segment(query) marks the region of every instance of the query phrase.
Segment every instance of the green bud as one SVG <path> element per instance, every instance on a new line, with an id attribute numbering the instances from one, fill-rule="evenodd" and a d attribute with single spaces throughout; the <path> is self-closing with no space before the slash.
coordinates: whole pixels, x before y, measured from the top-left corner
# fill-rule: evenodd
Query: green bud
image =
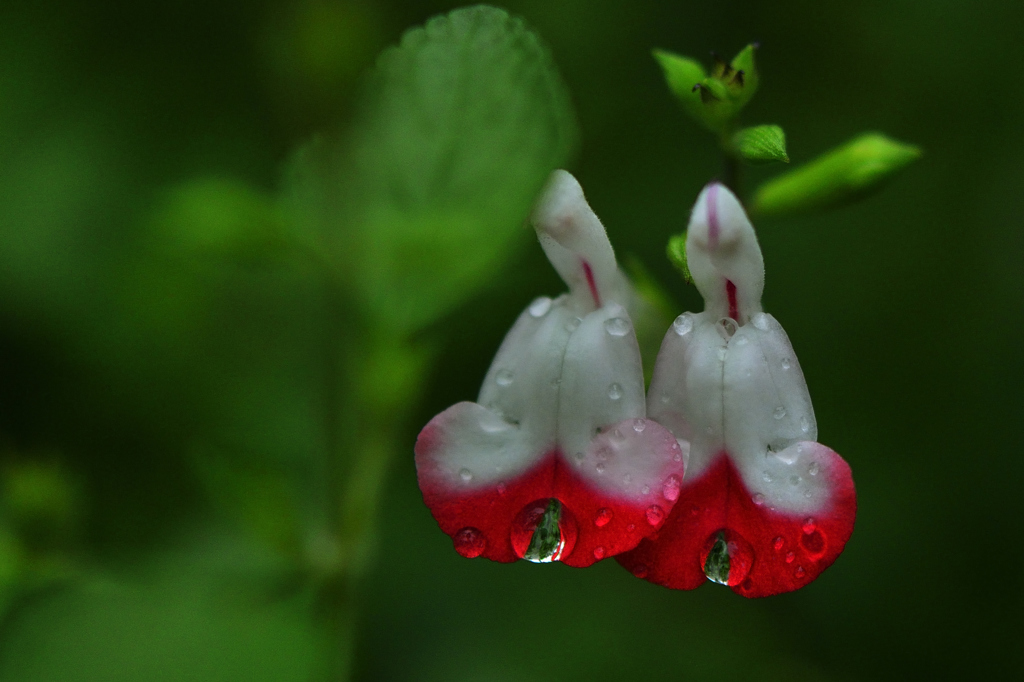
<path id="1" fill-rule="evenodd" d="M 686 251 L 686 231 L 681 234 L 673 236 L 669 239 L 666 250 L 668 258 L 672 264 L 681 274 L 686 283 L 692 284 L 692 277 L 688 267 Z"/>
<path id="2" fill-rule="evenodd" d="M 784 174 L 764 184 L 756 191 L 752 205 L 752 212 L 761 215 L 782 215 L 830 208 L 855 201 L 882 187 L 885 181 L 921 155 L 919 147 L 894 141 L 879 133 L 866 133 L 802 166 Z"/>
<path id="3" fill-rule="evenodd" d="M 703 66 L 694 60 L 662 50 L 654 50 L 653 55 L 662 67 L 668 86 L 689 115 L 711 131 L 722 133 L 751 98 L 756 90 L 758 81 L 753 55 L 756 46 L 752 44 L 745 48 L 729 64 L 717 58 L 709 76 Z"/>
<path id="4" fill-rule="evenodd" d="M 785 134 L 782 128 L 776 125 L 761 125 L 740 130 L 732 137 L 732 143 L 736 151 L 742 158 L 755 163 L 764 163 L 778 161 L 789 163 L 790 160 L 786 152 L 786 143 Z"/>

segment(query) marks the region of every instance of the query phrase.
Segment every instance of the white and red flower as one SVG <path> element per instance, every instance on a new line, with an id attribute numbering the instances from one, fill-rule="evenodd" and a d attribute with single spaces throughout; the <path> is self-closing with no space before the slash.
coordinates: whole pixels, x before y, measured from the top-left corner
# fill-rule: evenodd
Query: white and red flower
<path id="1" fill-rule="evenodd" d="M 661 528 L 678 497 L 684 469 L 684 454 L 677 439 L 664 427 L 647 419 L 640 354 L 630 318 L 622 303 L 629 292 L 602 225 L 587 204 L 577 181 L 565 171 L 555 172 L 533 216 L 540 244 L 571 291 L 555 299 L 538 298 L 526 308 L 505 338 L 484 381 L 477 402 L 460 402 L 434 417 L 420 433 L 415 448 L 418 479 L 425 502 L 460 554 L 506 562 L 524 558 L 539 561 L 558 560 L 578 568 L 631 549 Z M 539 553 L 536 535 L 548 523 L 557 523 L 554 543 Z"/>
<path id="2" fill-rule="evenodd" d="M 694 589 L 709 578 L 728 584 L 736 593 L 755 598 L 797 589 L 813 580 L 839 556 L 852 532 L 857 504 L 850 468 L 838 454 L 816 441 L 817 428 L 805 380 L 786 333 L 774 318 L 760 309 L 765 270 L 754 230 L 737 198 L 721 184 L 711 184 L 701 193 L 691 215 L 686 244 L 688 267 L 706 305 L 702 313 L 680 315 L 664 337 L 648 395 L 648 415 L 674 433 L 688 454 L 687 470 L 676 505 L 658 534 L 617 559 L 637 576 L 671 588 Z"/>

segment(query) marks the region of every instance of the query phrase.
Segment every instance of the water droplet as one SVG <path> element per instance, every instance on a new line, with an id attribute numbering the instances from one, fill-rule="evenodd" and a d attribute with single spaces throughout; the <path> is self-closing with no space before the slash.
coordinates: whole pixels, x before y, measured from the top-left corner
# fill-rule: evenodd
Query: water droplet
<path id="1" fill-rule="evenodd" d="M 673 461 L 678 463 L 682 461 L 682 456 L 681 451 L 677 451 L 675 455 L 672 457 Z"/>
<path id="2" fill-rule="evenodd" d="M 665 512 L 659 505 L 651 505 L 646 511 L 646 517 L 649 524 L 653 526 L 657 525 L 663 521 L 665 517 Z"/>
<path id="3" fill-rule="evenodd" d="M 612 431 L 610 439 L 614 441 L 620 442 L 624 440 L 624 436 L 620 429 L 617 428 Z"/>
<path id="4" fill-rule="evenodd" d="M 791 366 L 791 362 L 788 358 L 784 358 L 781 362 L 781 366 L 783 370 L 788 370 Z"/>
<path id="5" fill-rule="evenodd" d="M 789 479 L 789 483 L 794 486 L 799 485 L 802 481 L 802 477 L 798 475 L 792 475 Z"/>
<path id="6" fill-rule="evenodd" d="M 671 398 L 669 394 L 665 393 L 661 396 L 661 401 L 663 404 L 667 404 L 670 402 Z"/>
<path id="7" fill-rule="evenodd" d="M 765 500 L 764 494 L 757 493 L 752 496 L 752 500 L 755 505 L 760 506 L 764 504 Z"/>
<path id="8" fill-rule="evenodd" d="M 465 527 L 457 532 L 453 538 L 454 549 L 462 556 L 466 558 L 475 558 L 481 555 L 485 551 L 487 543 L 482 533 L 478 529 L 471 527 Z"/>
<path id="9" fill-rule="evenodd" d="M 664 481 L 662 492 L 664 498 L 672 503 L 679 498 L 681 483 L 681 479 L 677 474 L 672 474 Z"/>
<path id="10" fill-rule="evenodd" d="M 644 495 L 648 495 L 650 492 L 650 486 L 648 485 L 644 485 L 641 489 L 641 494 Z"/>
<path id="11" fill-rule="evenodd" d="M 593 554 L 596 560 L 600 560 L 604 558 L 606 551 L 604 547 L 598 546 L 593 550 Z"/>
<path id="12" fill-rule="evenodd" d="M 805 499 L 810 499 L 812 496 L 812 490 L 808 489 L 804 491 L 803 495 Z"/>
<path id="13" fill-rule="evenodd" d="M 621 337 L 626 335 L 630 329 L 630 323 L 624 318 L 617 317 L 606 320 L 604 324 L 606 332 L 610 335 L 616 337 Z"/>
<path id="14" fill-rule="evenodd" d="M 737 326 L 736 321 L 728 317 L 718 319 L 717 327 L 720 334 L 727 340 L 733 337 L 737 330 Z"/>
<path id="15" fill-rule="evenodd" d="M 690 315 L 685 313 L 678 316 L 673 323 L 673 331 L 679 336 L 683 336 L 691 331 L 693 327 L 693 321 Z"/>
<path id="16" fill-rule="evenodd" d="M 459 470 L 459 475 L 462 481 L 466 483 L 470 482 L 472 480 L 473 476 L 472 472 L 468 468 L 463 468 Z"/>
<path id="17" fill-rule="evenodd" d="M 808 472 L 811 476 L 815 476 L 819 473 L 820 469 L 820 465 L 816 462 L 812 462 L 808 468 Z"/>
<path id="18" fill-rule="evenodd" d="M 547 563 L 559 560 L 572 552 L 577 536 L 577 528 L 575 519 L 569 510 L 555 498 L 537 500 L 523 507 L 513 520 L 510 537 L 513 549 L 519 557 L 535 563 Z"/>
<path id="19" fill-rule="evenodd" d="M 552 301 L 550 298 L 541 296 L 535 299 L 530 305 L 528 309 L 531 316 L 538 318 L 542 317 L 548 313 L 552 305 Z"/>
<path id="20" fill-rule="evenodd" d="M 561 379 L 560 377 L 556 377 L 550 381 L 550 385 L 553 387 L 557 388 L 561 383 Z"/>
<path id="21" fill-rule="evenodd" d="M 706 577 L 716 583 L 733 586 L 740 584 L 747 578 L 753 563 L 754 557 L 753 548 L 742 536 L 730 529 L 724 529 L 709 537 L 705 544 L 706 556 L 703 567 Z"/>
<path id="22" fill-rule="evenodd" d="M 719 361 L 724 362 L 727 358 L 728 354 L 728 350 L 723 347 L 718 350 L 717 355 Z"/>
<path id="23" fill-rule="evenodd" d="M 765 483 L 769 483 L 773 482 L 774 478 L 770 472 L 766 470 L 762 475 L 762 479 Z"/>
<path id="24" fill-rule="evenodd" d="M 598 463 L 595 468 L 597 473 L 599 474 L 603 474 L 605 470 L 605 466 L 604 463 Z"/>
<path id="25" fill-rule="evenodd" d="M 795 559 L 795 553 L 791 551 L 790 551 L 786 553 L 785 559 L 786 563 L 792 563 Z"/>
<path id="26" fill-rule="evenodd" d="M 635 524 L 629 523 L 626 528 L 628 533 L 629 532 L 633 532 L 635 529 Z"/>
<path id="27" fill-rule="evenodd" d="M 753 326 L 762 331 L 767 331 L 769 327 L 769 319 L 767 314 L 763 313 L 756 313 L 751 319 Z"/>
<path id="28" fill-rule="evenodd" d="M 646 420 L 642 418 L 638 418 L 633 420 L 633 428 L 636 433 L 641 433 L 645 430 L 646 426 Z"/>
<path id="29" fill-rule="evenodd" d="M 506 485 L 503 483 L 499 483 L 496 488 L 499 495 L 504 495 L 506 492 Z"/>
<path id="30" fill-rule="evenodd" d="M 809 533 L 805 532 L 800 538 L 800 544 L 812 558 L 817 558 L 824 553 L 826 543 L 824 535 L 820 531 L 816 529 Z"/>
<path id="31" fill-rule="evenodd" d="M 774 409 L 773 415 L 773 419 L 780 420 L 786 416 L 786 411 L 784 407 L 780 406 Z"/>
<path id="32" fill-rule="evenodd" d="M 745 336 L 741 336 L 737 338 L 736 338 L 734 342 L 737 346 L 745 346 L 748 342 L 748 338 Z"/>
<path id="33" fill-rule="evenodd" d="M 495 376 L 495 380 L 498 385 L 504 387 L 511 385 L 514 379 L 514 375 L 510 370 L 502 369 L 497 372 Z"/>
<path id="34" fill-rule="evenodd" d="M 582 319 L 579 317 L 574 317 L 566 323 L 565 328 L 567 331 L 572 332 L 576 330 L 580 325 L 582 323 Z"/>
<path id="35" fill-rule="evenodd" d="M 648 571 L 648 567 L 643 564 L 639 564 L 634 567 L 632 572 L 635 577 L 642 579 L 646 578 Z"/>
<path id="36" fill-rule="evenodd" d="M 816 529 L 816 523 L 813 518 L 808 517 L 804 522 L 802 526 L 802 530 L 804 534 L 809 534 L 813 533 Z"/>
<path id="37" fill-rule="evenodd" d="M 608 397 L 612 400 L 618 400 L 622 397 L 623 393 L 622 388 L 618 383 L 612 383 L 608 389 Z"/>
<path id="38" fill-rule="evenodd" d="M 781 536 L 777 536 L 773 541 L 773 546 L 774 550 L 778 552 L 782 550 L 785 544 L 785 539 Z"/>
<path id="39" fill-rule="evenodd" d="M 800 427 L 802 432 L 807 434 L 810 430 L 810 423 L 807 417 L 800 417 Z"/>
<path id="40" fill-rule="evenodd" d="M 579 452 L 575 453 L 574 458 L 577 462 L 578 463 L 582 463 L 585 457 L 583 452 Z"/>
<path id="41" fill-rule="evenodd" d="M 613 519 L 613 513 L 611 509 L 607 508 L 600 508 L 598 511 L 594 519 L 594 525 L 599 528 L 608 524 Z"/>
<path id="42" fill-rule="evenodd" d="M 798 566 L 795 571 L 794 574 L 796 578 L 800 579 L 804 577 L 806 573 L 803 567 L 802 566 Z"/>

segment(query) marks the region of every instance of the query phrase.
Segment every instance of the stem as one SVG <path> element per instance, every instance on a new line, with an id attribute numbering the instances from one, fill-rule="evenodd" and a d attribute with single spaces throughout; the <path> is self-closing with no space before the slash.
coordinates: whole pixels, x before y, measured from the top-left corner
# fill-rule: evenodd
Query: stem
<path id="1" fill-rule="evenodd" d="M 357 593 L 361 579 L 370 566 L 375 547 L 376 522 L 389 466 L 404 434 L 403 428 L 408 411 L 418 398 L 428 354 L 406 342 L 400 333 L 352 323 L 357 316 L 347 315 L 336 306 L 331 311 L 331 341 L 335 347 L 329 350 L 326 363 L 332 385 L 327 390 L 329 409 L 326 418 L 329 446 L 326 470 L 329 507 L 327 521 L 336 556 L 321 577 L 318 595 L 318 611 L 325 628 L 326 664 L 325 679 L 334 682 L 347 682 L 351 676 L 358 605 Z"/>
<path id="2" fill-rule="evenodd" d="M 720 138 L 720 144 L 723 154 L 723 176 L 722 181 L 737 197 L 741 197 L 741 176 L 742 172 L 741 161 L 732 141 L 732 137 L 738 124 L 734 121 L 723 129 Z"/>

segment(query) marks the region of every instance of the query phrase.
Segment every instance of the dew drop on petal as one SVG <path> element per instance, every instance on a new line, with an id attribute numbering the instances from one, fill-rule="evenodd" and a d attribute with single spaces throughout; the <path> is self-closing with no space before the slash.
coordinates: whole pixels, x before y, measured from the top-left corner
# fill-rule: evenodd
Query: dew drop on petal
<path id="1" fill-rule="evenodd" d="M 665 512 L 659 505 L 651 505 L 646 511 L 646 517 L 649 524 L 653 526 L 657 525 L 663 521 L 665 517 Z"/>
<path id="2" fill-rule="evenodd" d="M 499 495 L 504 495 L 506 491 L 506 485 L 503 483 L 499 483 L 496 489 Z"/>
<path id="3" fill-rule="evenodd" d="M 595 468 L 597 473 L 599 474 L 603 474 L 606 468 L 604 463 L 598 463 Z"/>
<path id="4" fill-rule="evenodd" d="M 650 486 L 648 485 L 644 485 L 641 489 L 641 494 L 644 495 L 648 495 L 650 492 Z"/>
<path id="5" fill-rule="evenodd" d="M 794 486 L 798 485 L 802 482 L 802 478 L 798 475 L 792 475 L 789 479 L 789 483 Z"/>
<path id="6" fill-rule="evenodd" d="M 752 500 L 755 505 L 760 506 L 764 504 L 765 498 L 763 494 L 759 493 L 755 493 L 752 497 Z"/>
<path id="7" fill-rule="evenodd" d="M 636 433 L 641 433 L 645 430 L 646 426 L 646 420 L 642 418 L 634 419 L 632 426 Z"/>
<path id="8" fill-rule="evenodd" d="M 548 313 L 551 309 L 552 301 L 550 298 L 541 296 L 535 299 L 530 305 L 528 309 L 531 316 L 538 318 L 542 317 Z"/>
<path id="9" fill-rule="evenodd" d="M 820 465 L 816 462 L 812 462 L 808 468 L 808 472 L 811 476 L 815 476 L 819 473 L 820 469 Z"/>
<path id="10" fill-rule="evenodd" d="M 805 417 L 801 417 L 800 422 L 800 428 L 803 433 L 808 433 L 810 430 L 810 424 L 809 420 Z"/>
<path id="11" fill-rule="evenodd" d="M 583 320 L 579 317 L 574 317 L 566 323 L 565 328 L 567 331 L 572 332 L 576 330 L 580 325 Z"/>
<path id="12" fill-rule="evenodd" d="M 675 333 L 679 336 L 683 336 L 691 331 L 693 327 L 693 321 L 691 316 L 685 313 L 678 316 L 674 321 L 672 326 Z"/>
<path id="13" fill-rule="evenodd" d="M 788 370 L 791 366 L 791 362 L 788 358 L 784 358 L 781 362 L 781 366 L 783 370 Z"/>
<path id="14" fill-rule="evenodd" d="M 613 513 L 611 509 L 607 508 L 600 508 L 598 511 L 594 519 L 594 525 L 599 528 L 608 524 L 613 519 Z"/>
<path id="15" fill-rule="evenodd" d="M 751 321 L 754 327 L 762 331 L 767 331 L 769 327 L 769 322 L 767 314 L 763 313 L 757 313 L 752 317 Z"/>
<path id="16" fill-rule="evenodd" d="M 633 532 L 635 529 L 635 524 L 629 523 L 626 528 L 627 532 Z"/>
<path id="17" fill-rule="evenodd" d="M 606 320 L 604 324 L 606 332 L 610 335 L 616 337 L 621 337 L 626 335 L 630 329 L 630 325 L 628 321 L 621 317 L 617 317 Z"/>
<path id="18" fill-rule="evenodd" d="M 778 552 L 782 550 L 785 544 L 785 539 L 781 536 L 776 536 L 773 541 L 773 546 L 774 550 Z"/>
<path id="19" fill-rule="evenodd" d="M 606 551 L 604 547 L 598 546 L 593 550 L 593 554 L 596 560 L 600 560 L 604 558 Z"/>
<path id="20" fill-rule="evenodd" d="M 802 526 L 802 530 L 805 534 L 809 534 L 813 533 L 816 529 L 816 521 L 812 518 L 808 517 L 804 522 Z"/>
<path id="21" fill-rule="evenodd" d="M 785 555 L 785 559 L 786 563 L 792 563 L 795 559 L 795 553 L 791 551 L 790 551 Z"/>
<path id="22" fill-rule="evenodd" d="M 774 478 L 770 471 L 765 470 L 762 475 L 762 479 L 765 483 L 769 483 L 773 482 Z"/>
<path id="23" fill-rule="evenodd" d="M 717 355 L 719 361 L 724 362 L 727 358 L 728 354 L 728 350 L 723 347 L 718 350 Z"/>
<path id="24" fill-rule="evenodd" d="M 522 508 L 513 520 L 510 538 L 514 550 L 519 557 L 535 563 L 547 563 L 560 560 L 564 556 L 572 552 L 578 533 L 574 516 L 556 498 L 536 500 Z"/>
<path id="25" fill-rule="evenodd" d="M 473 474 L 470 470 L 466 468 L 462 468 L 459 472 L 459 476 L 462 481 L 466 483 L 470 482 L 473 478 Z"/>
<path id="26" fill-rule="evenodd" d="M 608 397 L 612 400 L 618 400 L 622 397 L 623 393 L 622 388 L 618 383 L 612 383 L 608 389 Z"/>
<path id="27" fill-rule="evenodd" d="M 497 372 L 495 376 L 495 380 L 498 385 L 504 387 L 511 385 L 514 380 L 514 375 L 510 370 L 502 369 Z"/>
<path id="28" fill-rule="evenodd" d="M 794 573 L 795 577 L 799 579 L 803 578 L 806 574 L 805 570 L 802 566 L 798 566 L 795 571 Z"/>
<path id="29" fill-rule="evenodd" d="M 471 527 L 467 527 L 458 531 L 453 538 L 454 549 L 462 556 L 466 558 L 474 558 L 480 556 L 486 549 L 486 539 L 478 529 Z"/>
<path id="30" fill-rule="evenodd" d="M 780 406 L 774 409 L 773 418 L 777 420 L 780 420 L 786 416 L 786 411 L 784 407 Z"/>
<path id="31" fill-rule="evenodd" d="M 631 484 L 632 480 L 632 475 L 628 473 L 623 476 L 623 483 L 629 485 L 627 484 Z"/>
<path id="32" fill-rule="evenodd" d="M 679 498 L 681 483 L 681 479 L 677 474 L 672 474 L 664 481 L 662 492 L 664 498 L 672 503 Z"/>
<path id="33" fill-rule="evenodd" d="M 735 344 L 738 346 L 745 346 L 748 342 L 748 338 L 745 336 L 741 336 L 735 340 Z"/>

